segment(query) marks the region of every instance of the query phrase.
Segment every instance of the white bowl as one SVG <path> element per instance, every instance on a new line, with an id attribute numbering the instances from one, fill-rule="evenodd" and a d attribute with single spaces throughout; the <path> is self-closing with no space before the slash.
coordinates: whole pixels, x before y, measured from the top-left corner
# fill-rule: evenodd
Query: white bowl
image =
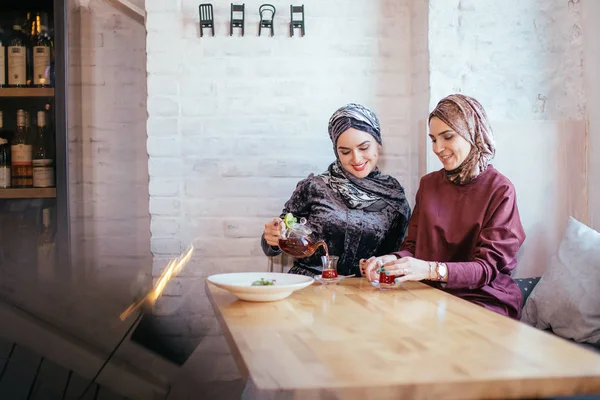
<path id="1" fill-rule="evenodd" d="M 241 300 L 257 302 L 265 302 L 281 300 L 287 297 L 293 292 L 304 288 L 311 285 L 315 280 L 310 277 L 301 275 L 282 273 L 258 272 L 248 272 L 244 273 L 230 273 L 211 275 L 206 279 L 211 283 L 220 288 L 227 290 Z M 270 281 L 275 279 L 275 285 L 265 286 L 252 286 L 252 283 L 262 278 Z"/>

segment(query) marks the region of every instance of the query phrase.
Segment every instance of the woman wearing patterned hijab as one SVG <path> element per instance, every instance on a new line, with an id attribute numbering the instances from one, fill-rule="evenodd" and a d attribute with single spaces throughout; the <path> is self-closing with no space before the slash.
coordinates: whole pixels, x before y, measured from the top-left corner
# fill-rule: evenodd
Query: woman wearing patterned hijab
<path id="1" fill-rule="evenodd" d="M 330 119 L 328 129 L 337 159 L 320 175 L 310 175 L 299 183 L 291 197 L 286 203 L 280 217 L 265 224 L 262 240 L 262 247 L 267 256 L 279 255 L 278 238 L 282 228 L 281 219 L 288 212 L 299 218 L 306 218 L 315 238 L 326 241 L 331 255 L 339 256 L 338 271 L 341 275 L 360 274 L 359 267 L 360 260 L 374 254 L 383 255 L 397 249 L 405 232 L 410 215 L 410 208 L 403 189 L 396 179 L 379 171 L 377 164 L 382 143 L 379 121 L 372 111 L 360 104 L 348 104 L 335 112 Z M 318 274 L 323 250 L 319 249 L 314 255 L 306 258 L 296 259 L 290 272 L 312 276 Z"/>
<path id="2" fill-rule="evenodd" d="M 511 182 L 489 163 L 495 154 L 494 137 L 486 114 L 479 101 L 467 96 L 456 94 L 443 98 L 429 116 L 429 134 L 432 144 L 433 151 L 443 164 L 443 169 L 424 176 L 421 180 L 412 217 L 410 221 L 407 235 L 398 252 L 381 257 L 371 257 L 366 266 L 368 279 L 374 279 L 378 264 L 383 264 L 390 275 L 400 276 L 395 281 L 421 280 L 448 292 L 499 313 L 516 319 L 520 317 L 522 297 L 519 288 L 510 275 L 517 263 L 517 253 L 525 238 L 518 210 L 515 190 Z"/>

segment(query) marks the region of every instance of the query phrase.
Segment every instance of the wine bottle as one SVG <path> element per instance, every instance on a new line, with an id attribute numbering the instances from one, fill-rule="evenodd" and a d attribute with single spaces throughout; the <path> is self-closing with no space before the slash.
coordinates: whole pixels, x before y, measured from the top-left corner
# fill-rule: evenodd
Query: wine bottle
<path id="1" fill-rule="evenodd" d="M 6 52 L 4 30 L 0 24 L 0 88 L 6 86 Z"/>
<path id="2" fill-rule="evenodd" d="M 11 151 L 9 143 L 8 138 L 3 129 L 3 114 L 0 110 L 0 188 L 7 188 L 11 187 Z"/>
<path id="3" fill-rule="evenodd" d="M 54 187 L 54 161 L 51 156 L 49 146 L 46 124 L 46 116 L 44 111 L 38 111 L 37 115 L 38 133 L 33 152 L 32 160 L 33 176 L 33 187 L 42 188 Z"/>
<path id="4" fill-rule="evenodd" d="M 21 109 L 17 111 L 17 128 L 11 146 L 12 168 L 12 186 L 19 188 L 31 188 L 33 185 L 32 158 L 32 147 L 29 140 L 26 127 L 26 114 L 24 110 Z"/>
<path id="5" fill-rule="evenodd" d="M 49 73 L 51 57 L 51 41 L 48 35 L 48 27 L 42 24 L 40 33 L 37 37 L 33 49 L 33 85 L 37 87 L 46 87 L 50 86 L 50 78 Z"/>
<path id="6" fill-rule="evenodd" d="M 9 43 L 7 59 L 8 57 L 8 85 L 15 87 L 22 87 L 26 86 L 26 42 L 21 25 L 15 24 L 13 27 L 12 37 Z"/>

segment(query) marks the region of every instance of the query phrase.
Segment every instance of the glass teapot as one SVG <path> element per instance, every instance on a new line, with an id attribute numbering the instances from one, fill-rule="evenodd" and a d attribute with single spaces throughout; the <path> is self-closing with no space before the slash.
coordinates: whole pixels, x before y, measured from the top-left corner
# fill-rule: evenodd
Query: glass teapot
<path id="1" fill-rule="evenodd" d="M 328 249 L 326 244 L 323 240 L 315 241 L 312 235 L 312 231 L 306 224 L 307 220 L 301 217 L 299 222 L 291 213 L 288 213 L 283 220 L 283 228 L 280 234 L 279 241 L 279 246 L 282 251 L 296 258 L 304 258 L 313 255 L 319 247 L 323 247 L 328 256 Z"/>

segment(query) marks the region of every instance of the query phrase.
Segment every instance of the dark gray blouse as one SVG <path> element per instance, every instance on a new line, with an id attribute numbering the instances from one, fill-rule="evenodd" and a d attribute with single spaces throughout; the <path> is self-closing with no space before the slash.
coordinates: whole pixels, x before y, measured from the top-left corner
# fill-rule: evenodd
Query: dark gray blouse
<path id="1" fill-rule="evenodd" d="M 404 236 L 410 216 L 406 217 L 389 205 L 374 211 L 366 209 L 352 209 L 347 206 L 340 194 L 329 186 L 322 177 L 311 174 L 305 179 L 299 182 L 292 196 L 286 203 L 282 212 L 281 217 L 289 212 L 299 219 L 303 217 L 307 219 L 307 225 L 312 229 L 315 240 L 324 240 L 327 244 L 330 255 L 339 256 L 338 272 L 343 275 L 355 274 L 359 277 L 359 259 L 388 254 L 398 250 Z M 294 260 L 294 267 L 306 269 L 310 272 L 319 274 L 320 272 L 311 267 L 321 267 L 320 257 L 326 253 L 320 248 L 312 256 Z M 274 256 L 281 253 L 280 249 L 267 244 L 263 236 L 261 242 L 264 253 L 268 256 Z"/>

